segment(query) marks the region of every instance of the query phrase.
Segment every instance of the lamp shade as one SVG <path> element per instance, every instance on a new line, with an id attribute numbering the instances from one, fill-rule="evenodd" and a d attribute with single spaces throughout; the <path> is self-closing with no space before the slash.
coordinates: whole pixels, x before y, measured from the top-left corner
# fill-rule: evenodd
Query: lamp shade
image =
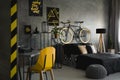
<path id="1" fill-rule="evenodd" d="M 100 29 L 96 29 L 96 33 L 106 33 L 106 29 L 104 28 L 98 28 Z"/>

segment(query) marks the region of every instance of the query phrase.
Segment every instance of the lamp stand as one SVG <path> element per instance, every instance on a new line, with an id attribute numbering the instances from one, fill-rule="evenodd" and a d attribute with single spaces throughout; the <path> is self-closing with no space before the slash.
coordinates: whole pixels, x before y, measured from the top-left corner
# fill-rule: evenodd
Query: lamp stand
<path id="1" fill-rule="evenodd" d="M 99 39 L 98 52 L 102 53 L 107 51 L 105 51 L 105 46 L 102 34 L 101 32 Z"/>

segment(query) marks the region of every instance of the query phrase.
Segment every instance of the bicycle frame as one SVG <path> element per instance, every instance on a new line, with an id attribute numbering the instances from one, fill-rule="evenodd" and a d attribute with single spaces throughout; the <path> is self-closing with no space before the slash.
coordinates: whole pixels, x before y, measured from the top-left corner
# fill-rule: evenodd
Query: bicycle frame
<path id="1" fill-rule="evenodd" d="M 61 30 L 62 36 L 61 34 L 59 39 L 63 44 L 67 44 L 73 41 L 74 37 L 76 41 L 79 42 L 85 43 L 89 42 L 90 38 L 90 31 L 86 28 L 82 28 L 82 26 L 81 28 L 81 23 L 83 23 L 83 21 L 76 21 L 75 23 L 79 24 L 78 23 L 80 24 L 80 25 L 75 26 L 77 25 L 72 25 L 71 26 L 70 21 L 66 22 L 60 22 L 65 25 L 61 28 Z M 74 27 L 78 27 L 78 29 L 76 28 L 72 28 Z M 86 36 L 87 34 L 88 36 L 89 37 Z M 84 34 L 84 32 L 85 32 L 85 33 Z"/>
<path id="2" fill-rule="evenodd" d="M 68 32 L 70 28 L 72 30 L 73 34 L 73 38 L 76 38 L 74 39 L 79 38 L 79 34 L 80 30 L 82 30 L 81 26 L 81 22 L 80 25 L 75 26 L 77 25 L 71 25 L 69 22 L 67 28 L 66 26 L 66 24 L 68 23 L 64 24 L 63 28 L 65 28 L 69 29 L 66 31 Z M 73 29 L 73 27 L 78 27 L 78 29 Z M 67 34 L 66 35 L 67 37 Z"/>
<path id="3" fill-rule="evenodd" d="M 77 42 L 80 41 L 79 35 L 80 31 L 81 30 L 82 30 L 81 26 L 79 26 L 71 25 L 70 22 L 62 22 L 64 25 L 61 30 L 63 30 L 60 32 L 64 34 L 64 37 L 60 38 L 62 41 L 61 42 L 65 44 L 70 43 L 72 40 L 73 42 L 74 37 Z M 73 27 L 78 27 L 78 29 L 73 29 Z"/>

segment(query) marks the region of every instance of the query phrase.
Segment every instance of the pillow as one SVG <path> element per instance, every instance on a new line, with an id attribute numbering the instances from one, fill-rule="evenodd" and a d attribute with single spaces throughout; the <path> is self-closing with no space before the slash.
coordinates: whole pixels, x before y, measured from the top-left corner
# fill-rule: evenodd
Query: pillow
<path id="1" fill-rule="evenodd" d="M 82 45 L 78 46 L 82 54 L 87 54 L 88 53 L 85 45 Z"/>
<path id="2" fill-rule="evenodd" d="M 86 47 L 88 54 L 92 54 L 93 53 L 92 50 L 91 46 L 89 45 L 86 46 Z"/>
<path id="3" fill-rule="evenodd" d="M 86 47 L 89 54 L 93 53 L 97 53 L 97 51 L 94 45 L 87 45 Z"/>
<path id="4" fill-rule="evenodd" d="M 97 50 L 95 46 L 93 45 L 91 45 L 92 53 L 97 53 Z"/>

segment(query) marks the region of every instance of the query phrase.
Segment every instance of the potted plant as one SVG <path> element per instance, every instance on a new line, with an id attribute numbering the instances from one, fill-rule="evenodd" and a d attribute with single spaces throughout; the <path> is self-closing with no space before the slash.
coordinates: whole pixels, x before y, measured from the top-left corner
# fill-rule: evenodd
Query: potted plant
<path id="1" fill-rule="evenodd" d="M 115 53 L 115 51 L 113 43 L 112 36 L 109 35 L 108 38 L 108 49 L 109 47 L 108 52 Z"/>
<path id="2" fill-rule="evenodd" d="M 60 33 L 60 27 L 59 29 L 56 25 L 53 29 L 52 27 L 51 33 L 55 34 L 54 35 L 54 38 L 58 38 L 58 37 Z"/>

